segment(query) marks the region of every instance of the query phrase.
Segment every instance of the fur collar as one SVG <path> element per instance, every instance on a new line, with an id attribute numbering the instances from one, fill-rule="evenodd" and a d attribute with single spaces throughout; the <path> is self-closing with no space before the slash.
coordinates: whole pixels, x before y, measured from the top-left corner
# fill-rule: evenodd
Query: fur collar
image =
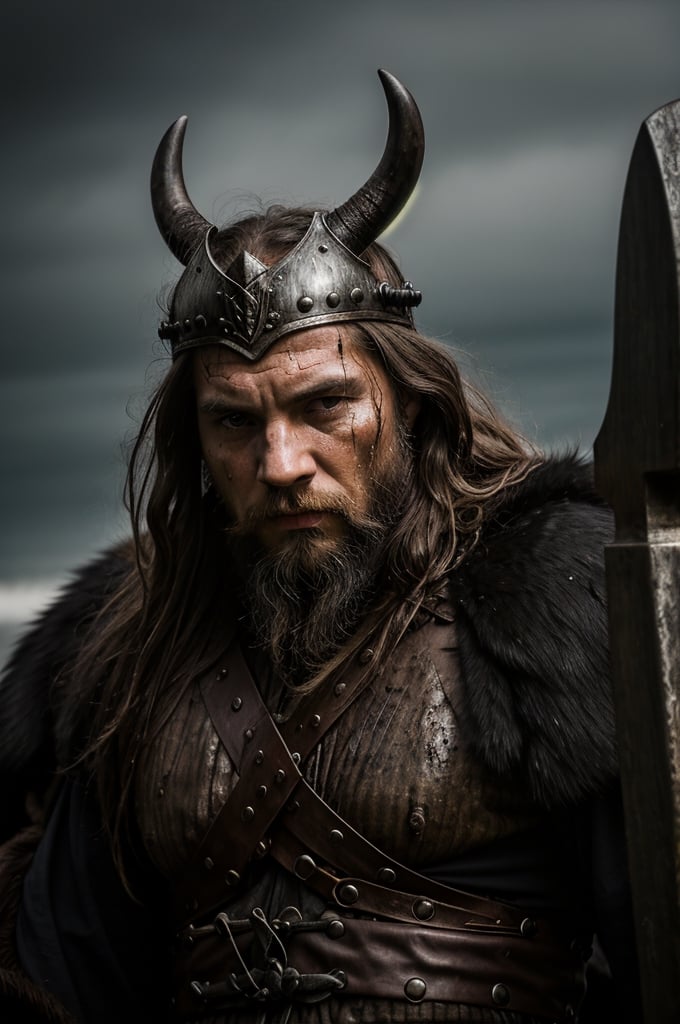
<path id="1" fill-rule="evenodd" d="M 479 544 L 452 580 L 466 699 L 465 730 L 474 751 L 493 772 L 513 776 L 543 805 L 552 806 L 574 802 L 605 787 L 616 772 L 615 728 L 609 681 L 603 546 L 612 540 L 612 516 L 594 492 L 590 468 L 575 458 L 546 461 L 522 483 L 508 492 L 483 532 Z"/>

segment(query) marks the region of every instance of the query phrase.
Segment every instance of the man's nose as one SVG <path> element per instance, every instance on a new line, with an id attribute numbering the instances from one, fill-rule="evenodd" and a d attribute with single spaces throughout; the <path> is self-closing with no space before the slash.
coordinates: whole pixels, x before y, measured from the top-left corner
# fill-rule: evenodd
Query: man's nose
<path id="1" fill-rule="evenodd" d="M 304 430 L 297 430 L 290 424 L 279 422 L 269 426 L 264 434 L 258 460 L 257 480 L 273 487 L 288 487 L 311 479 L 316 474 L 316 462 L 305 439 Z"/>

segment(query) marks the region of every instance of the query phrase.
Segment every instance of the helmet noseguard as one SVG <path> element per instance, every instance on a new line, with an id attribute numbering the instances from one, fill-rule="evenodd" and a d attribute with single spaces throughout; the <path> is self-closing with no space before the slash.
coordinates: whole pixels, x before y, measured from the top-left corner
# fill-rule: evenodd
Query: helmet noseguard
<path id="1" fill-rule="evenodd" d="M 412 325 L 411 308 L 421 303 L 421 294 L 407 281 L 399 289 L 377 280 L 368 264 L 359 257 L 396 217 L 413 191 L 422 166 L 424 139 L 420 114 L 412 96 L 393 75 L 379 71 L 389 109 L 389 135 L 380 163 L 365 185 L 341 206 L 326 214 L 316 212 L 306 234 L 292 250 L 270 267 L 244 249 L 226 268 L 220 266 L 210 246 L 217 229 L 194 208 L 184 185 L 181 156 L 187 117 L 176 120 L 161 141 L 154 160 L 151 181 L 152 202 L 157 224 L 168 246 L 186 268 L 174 291 L 170 321 L 161 322 L 159 336 L 170 341 L 173 358 L 183 351 L 208 344 L 225 345 L 252 361 L 261 357 L 277 339 L 289 332 L 333 322 L 373 319 Z"/>

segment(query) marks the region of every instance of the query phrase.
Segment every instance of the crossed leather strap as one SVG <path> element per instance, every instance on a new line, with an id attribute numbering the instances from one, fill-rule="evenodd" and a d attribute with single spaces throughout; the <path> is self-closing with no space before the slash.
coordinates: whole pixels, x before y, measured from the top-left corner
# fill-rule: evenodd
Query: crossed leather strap
<path id="1" fill-rule="evenodd" d="M 195 939 L 215 937 L 220 931 L 231 934 L 229 918 L 219 911 L 237 889 L 250 862 L 268 855 L 303 881 L 341 914 L 341 907 L 352 913 L 336 922 L 352 943 L 343 945 L 343 963 L 353 964 L 348 992 L 376 996 L 436 999 L 503 1007 L 569 1021 L 582 992 L 582 959 L 547 922 L 531 919 L 519 908 L 455 889 L 423 876 L 384 854 L 342 819 L 305 781 L 299 767 L 321 739 L 376 674 L 362 665 L 345 680 L 305 698 L 279 730 L 264 704 L 236 640 L 229 647 L 225 667 L 200 681 L 200 690 L 214 726 L 240 778 L 206 834 L 195 857 L 175 885 L 175 911 L 180 937 L 189 949 Z M 295 936 L 295 965 L 318 970 L 318 936 L 302 933 Z M 503 941 L 502 955 L 514 984 L 489 983 L 489 960 L 502 958 L 499 950 L 490 957 L 489 938 Z M 204 961 L 194 950 L 181 972 L 186 980 Z M 256 933 L 269 925 L 253 910 L 251 922 L 236 922 Z M 408 975 L 421 970 L 423 956 L 435 973 L 429 982 Z M 394 970 L 407 976 L 395 992 Z M 216 959 L 214 947 L 205 960 L 214 969 Z M 195 992 L 206 993 L 209 989 L 194 981 Z M 212 984 L 212 994 L 226 986 Z M 383 961 L 389 956 L 387 975 Z"/>

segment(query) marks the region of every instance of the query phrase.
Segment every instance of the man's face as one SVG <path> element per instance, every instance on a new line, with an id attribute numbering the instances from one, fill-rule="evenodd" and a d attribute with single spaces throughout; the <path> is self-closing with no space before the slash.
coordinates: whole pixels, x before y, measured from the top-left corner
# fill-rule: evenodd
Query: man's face
<path id="1" fill-rule="evenodd" d="M 403 456 L 395 398 L 385 371 L 376 358 L 358 349 L 347 332 L 333 325 L 293 333 L 279 341 L 255 364 L 224 347 L 208 346 L 195 353 L 195 385 L 200 436 L 204 458 L 232 521 L 236 533 L 253 538 L 267 552 L 283 551 L 305 538 L 319 555 L 336 546 L 346 533 L 348 521 L 360 524 L 371 520 L 376 481 L 396 475 Z M 408 428 L 418 411 L 414 402 L 407 403 L 402 418 Z"/>

